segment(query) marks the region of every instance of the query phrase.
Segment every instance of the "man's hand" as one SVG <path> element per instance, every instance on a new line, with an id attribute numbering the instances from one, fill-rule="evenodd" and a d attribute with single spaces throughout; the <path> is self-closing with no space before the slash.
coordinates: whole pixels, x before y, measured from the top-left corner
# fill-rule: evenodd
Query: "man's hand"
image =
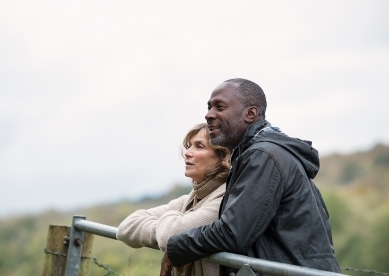
<path id="1" fill-rule="evenodd" d="M 171 276 L 171 272 L 173 268 L 173 265 L 170 260 L 167 254 L 167 252 L 165 252 L 161 261 L 161 265 L 160 276 Z"/>

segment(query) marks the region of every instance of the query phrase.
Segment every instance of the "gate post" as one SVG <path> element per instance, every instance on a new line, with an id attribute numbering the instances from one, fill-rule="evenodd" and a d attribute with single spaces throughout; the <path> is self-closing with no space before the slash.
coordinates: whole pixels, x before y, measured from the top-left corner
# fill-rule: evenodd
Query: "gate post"
<path id="1" fill-rule="evenodd" d="M 74 239 L 71 238 L 71 228 L 67 226 L 49 225 L 49 229 L 47 239 L 46 248 L 44 249 L 45 255 L 43 270 L 42 276 L 59 276 L 70 275 L 65 273 L 69 257 L 70 247 L 72 243 L 74 247 Z M 79 255 L 81 259 L 76 270 L 75 274 L 69 274 L 72 275 L 90 275 L 90 268 L 91 258 L 92 250 L 94 235 L 86 232 L 83 236 L 83 240 L 76 241 L 76 243 L 82 243 L 82 250 Z"/>
<path id="2" fill-rule="evenodd" d="M 75 222 L 78 220 L 85 220 L 85 216 L 73 216 L 72 226 L 71 229 L 70 233 L 69 244 L 65 274 L 67 276 L 78 276 L 80 268 L 82 248 L 83 244 L 84 232 L 79 230 L 75 227 Z"/>

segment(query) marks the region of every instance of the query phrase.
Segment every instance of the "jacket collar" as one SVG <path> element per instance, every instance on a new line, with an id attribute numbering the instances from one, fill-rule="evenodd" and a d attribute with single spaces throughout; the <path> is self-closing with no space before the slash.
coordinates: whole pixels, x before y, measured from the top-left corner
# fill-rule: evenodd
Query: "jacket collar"
<path id="1" fill-rule="evenodd" d="M 271 124 L 266 120 L 262 120 L 260 121 L 255 123 L 251 125 L 247 128 L 246 132 L 238 146 L 234 148 L 232 156 L 232 160 L 233 160 L 240 156 L 243 151 L 250 146 L 253 142 L 252 138 L 254 138 L 258 132 L 267 127 L 271 127 Z"/>

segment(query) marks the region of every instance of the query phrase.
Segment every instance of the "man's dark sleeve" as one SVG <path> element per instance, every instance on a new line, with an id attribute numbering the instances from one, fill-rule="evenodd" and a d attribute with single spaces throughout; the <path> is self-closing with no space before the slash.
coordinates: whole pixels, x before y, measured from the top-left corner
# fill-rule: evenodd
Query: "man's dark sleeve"
<path id="1" fill-rule="evenodd" d="M 175 266 L 179 266 L 196 261 L 208 255 L 218 252 L 230 252 L 238 254 L 244 254 L 267 228 L 277 211 L 283 189 L 282 185 L 283 181 L 281 177 L 280 171 L 275 161 L 265 152 L 258 150 L 252 150 L 239 157 L 240 161 L 236 166 L 238 166 L 235 183 L 229 183 L 229 185 L 233 185 L 227 201 L 226 206 L 219 220 L 209 225 L 191 229 L 180 234 L 175 235 L 170 238 L 167 245 L 167 252 L 169 258 Z"/>

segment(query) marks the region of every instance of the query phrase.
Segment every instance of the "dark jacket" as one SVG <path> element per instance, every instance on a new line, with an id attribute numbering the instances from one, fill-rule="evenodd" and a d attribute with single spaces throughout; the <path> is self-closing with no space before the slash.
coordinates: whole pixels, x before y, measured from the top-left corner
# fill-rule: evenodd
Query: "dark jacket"
<path id="1" fill-rule="evenodd" d="M 220 219 L 209 225 L 189 230 L 170 238 L 167 247 L 168 256 L 174 265 L 178 266 L 192 262 L 207 255 L 218 252 L 230 252 L 257 258 L 335 272 L 340 272 L 334 253 L 328 213 L 320 192 L 311 180 L 315 177 L 319 169 L 319 159 L 317 151 L 312 147 L 310 142 L 289 137 L 270 125 L 267 121 L 262 121 L 249 127 L 241 143 L 234 150 L 232 157 L 232 168 L 227 180 L 227 189 L 220 208 Z M 220 275 L 228 275 L 239 270 L 221 266 Z"/>

